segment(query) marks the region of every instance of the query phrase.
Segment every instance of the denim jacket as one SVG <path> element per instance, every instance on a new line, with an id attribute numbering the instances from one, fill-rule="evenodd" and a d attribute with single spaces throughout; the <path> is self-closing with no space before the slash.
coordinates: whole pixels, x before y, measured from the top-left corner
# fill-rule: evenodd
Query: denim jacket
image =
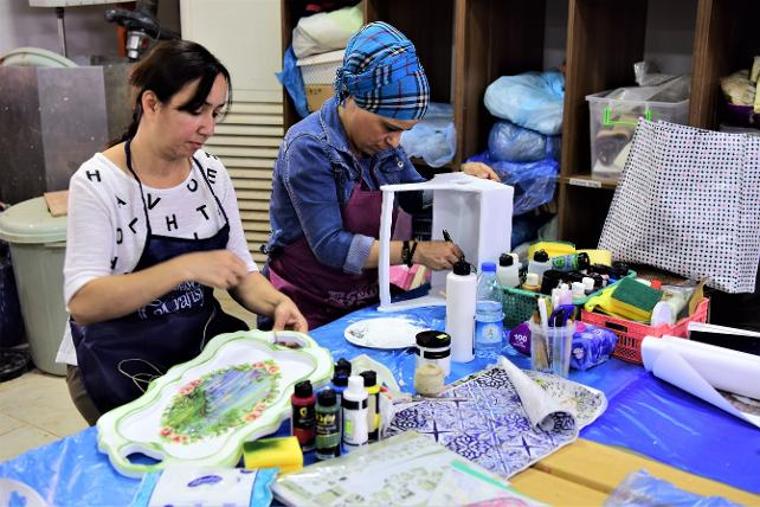
<path id="1" fill-rule="evenodd" d="M 341 210 L 362 177 L 368 187 L 376 191 L 381 185 L 424 181 L 401 148 L 388 149 L 369 157 L 358 159 L 350 151 L 348 139 L 338 116 L 338 104 L 334 97 L 324 103 L 320 110 L 311 114 L 288 130 L 281 146 L 274 167 L 270 215 L 272 234 L 267 246 L 270 253 L 276 253 L 277 249 L 292 243 L 304 235 L 315 257 L 325 265 L 350 273 L 360 273 L 369 254 L 374 238 L 343 230 Z"/>

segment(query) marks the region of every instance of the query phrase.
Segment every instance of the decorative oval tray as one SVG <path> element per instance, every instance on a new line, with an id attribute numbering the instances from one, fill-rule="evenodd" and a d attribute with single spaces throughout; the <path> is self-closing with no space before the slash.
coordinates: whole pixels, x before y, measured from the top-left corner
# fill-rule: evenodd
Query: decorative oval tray
<path id="1" fill-rule="evenodd" d="M 102 416 L 97 423 L 99 449 L 108 455 L 113 466 L 124 475 L 138 478 L 144 473 L 161 469 L 168 464 L 180 462 L 206 466 L 235 466 L 240 459 L 243 442 L 253 440 L 276 431 L 284 419 L 290 417 L 290 398 L 295 383 L 308 379 L 316 387 L 326 384 L 332 376 L 332 358 L 330 352 L 305 334 L 286 331 L 274 333 L 254 330 L 220 335 L 212 339 L 197 358 L 172 368 L 163 376 L 155 380 L 141 397 Z M 130 462 L 129 456 L 139 452 L 160 462 L 152 464 Z"/>

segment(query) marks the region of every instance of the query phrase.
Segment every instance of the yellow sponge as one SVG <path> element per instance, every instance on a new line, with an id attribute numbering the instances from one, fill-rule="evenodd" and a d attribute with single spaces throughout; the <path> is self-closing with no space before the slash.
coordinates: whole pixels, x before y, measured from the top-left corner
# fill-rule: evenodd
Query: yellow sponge
<path id="1" fill-rule="evenodd" d="M 578 253 L 587 253 L 589 256 L 591 264 L 601 264 L 607 266 L 612 266 L 612 254 L 609 250 L 589 249 L 585 249 L 583 250 L 578 250 Z"/>
<path id="2" fill-rule="evenodd" d="M 542 249 L 546 251 L 550 258 L 553 257 L 571 254 L 576 252 L 575 246 L 573 243 L 560 241 L 539 241 L 541 242 L 534 243 L 529 246 L 528 253 L 528 258 L 532 260 L 534 252 Z"/>
<path id="3" fill-rule="evenodd" d="M 297 438 L 295 436 L 285 437 L 260 439 L 252 442 L 244 442 L 243 449 L 244 465 L 246 469 L 253 469 L 278 467 L 281 474 L 297 471 L 303 468 L 303 454 Z"/>

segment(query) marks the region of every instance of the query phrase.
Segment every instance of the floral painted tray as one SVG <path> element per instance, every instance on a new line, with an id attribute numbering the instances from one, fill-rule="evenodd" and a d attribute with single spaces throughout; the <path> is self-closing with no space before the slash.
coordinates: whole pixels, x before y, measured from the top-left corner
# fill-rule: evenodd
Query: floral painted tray
<path id="1" fill-rule="evenodd" d="M 274 432 L 290 414 L 289 398 L 296 382 L 308 379 L 317 387 L 328 382 L 332 374 L 332 358 L 330 352 L 305 334 L 285 331 L 274 333 L 254 330 L 220 335 L 214 338 L 197 358 L 172 368 L 163 376 L 154 381 L 140 398 L 103 415 L 97 422 L 99 449 L 108 455 L 113 466 L 123 475 L 134 477 L 163 468 L 168 464 L 181 462 L 199 466 L 235 466 L 240 459 L 243 443 Z M 128 456 L 139 453 L 159 461 L 151 465 L 132 462 Z"/>

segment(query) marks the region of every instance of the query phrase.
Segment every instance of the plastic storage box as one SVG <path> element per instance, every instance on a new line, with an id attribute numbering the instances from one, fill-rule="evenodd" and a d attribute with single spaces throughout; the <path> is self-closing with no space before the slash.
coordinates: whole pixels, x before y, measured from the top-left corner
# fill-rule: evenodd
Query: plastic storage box
<path id="1" fill-rule="evenodd" d="M 586 96 L 590 110 L 590 127 L 592 176 L 607 178 L 617 178 L 622 171 L 629 153 L 634 131 L 640 117 L 655 121 L 661 120 L 673 123 L 684 124 L 688 123 L 689 100 L 674 103 L 612 99 L 605 96 L 611 92 L 606 91 Z"/>
<path id="2" fill-rule="evenodd" d="M 297 65 L 301 71 L 302 77 L 304 82 L 308 108 L 312 112 L 318 110 L 324 101 L 334 95 L 334 84 L 336 77 L 336 71 L 342 64 L 344 53 L 344 49 L 315 55 L 298 60 Z"/>
<path id="3" fill-rule="evenodd" d="M 646 336 L 660 337 L 667 335 L 686 338 L 688 334 L 688 323 L 693 322 L 706 322 L 708 317 L 709 299 L 705 298 L 699 304 L 694 314 L 684 318 L 672 325 L 664 324 L 657 327 L 593 312 L 582 310 L 581 321 L 611 330 L 618 335 L 618 341 L 613 356 L 631 363 L 642 364 L 641 349 L 641 343 Z"/>

